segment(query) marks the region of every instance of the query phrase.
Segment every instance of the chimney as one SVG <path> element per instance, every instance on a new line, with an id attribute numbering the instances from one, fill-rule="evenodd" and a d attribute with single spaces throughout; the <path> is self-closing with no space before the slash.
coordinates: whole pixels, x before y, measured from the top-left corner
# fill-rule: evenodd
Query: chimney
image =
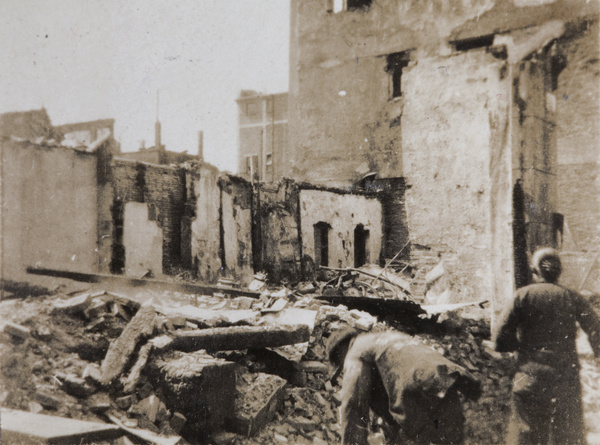
<path id="1" fill-rule="evenodd" d="M 145 140 L 141 140 L 140 143 L 140 147 L 139 149 L 140 151 L 145 149 Z"/>
<path id="2" fill-rule="evenodd" d="M 161 137 L 161 126 L 160 121 L 157 120 L 155 124 L 155 149 L 162 150 Z"/>
<path id="3" fill-rule="evenodd" d="M 198 154 L 197 152 L 198 157 L 201 162 L 204 162 L 203 153 L 203 131 L 198 131 Z"/>

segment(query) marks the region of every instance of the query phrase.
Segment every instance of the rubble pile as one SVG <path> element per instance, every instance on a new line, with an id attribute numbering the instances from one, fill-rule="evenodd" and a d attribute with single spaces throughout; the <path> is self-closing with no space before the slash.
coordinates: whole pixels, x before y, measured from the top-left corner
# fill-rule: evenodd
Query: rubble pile
<path id="1" fill-rule="evenodd" d="M 226 287 L 221 295 L 205 296 L 133 290 L 126 295 L 99 290 L 0 301 L 0 319 L 5 320 L 0 335 L 0 406 L 9 409 L 117 425 L 129 438 L 97 443 L 124 443 L 307 444 L 340 443 L 339 386 L 331 381 L 325 350 L 327 338 L 335 331 L 348 325 L 364 331 L 407 330 L 469 371 L 482 382 L 483 394 L 479 402 L 467 402 L 467 443 L 502 443 L 510 409 L 511 372 L 514 366 L 511 356 L 495 353 L 485 346 L 491 332 L 482 312 L 478 318 L 461 317 L 452 312 L 431 320 L 421 315 L 420 322 L 386 318 L 316 299 L 325 283 L 303 283 L 292 289 L 269 290 L 258 282 L 253 285 L 263 291 L 260 298 L 228 297 Z M 587 422 L 593 422 L 600 414 L 600 379 L 594 362 L 586 357 L 581 364 Z"/>

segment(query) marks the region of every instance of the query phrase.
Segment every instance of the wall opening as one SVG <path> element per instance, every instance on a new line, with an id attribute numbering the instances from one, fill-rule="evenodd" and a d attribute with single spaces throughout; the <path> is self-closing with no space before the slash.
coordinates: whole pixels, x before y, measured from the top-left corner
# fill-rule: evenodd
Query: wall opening
<path id="1" fill-rule="evenodd" d="M 328 223 L 324 222 L 319 222 L 314 225 L 314 239 L 315 261 L 316 266 L 323 266 L 327 267 L 329 264 L 329 232 L 331 227 Z"/>
<path id="2" fill-rule="evenodd" d="M 369 10 L 374 0 L 328 0 L 328 12 L 337 13 L 343 11 L 360 11 L 365 12 Z"/>
<path id="3" fill-rule="evenodd" d="M 564 224 L 564 216 L 560 213 L 553 213 L 552 218 L 553 238 L 554 244 L 557 249 L 561 249 L 563 244 Z"/>
<path id="4" fill-rule="evenodd" d="M 410 60 L 410 51 L 403 51 L 405 52 L 394 53 L 387 56 L 387 65 L 386 70 L 390 77 L 390 94 L 391 98 L 402 97 L 402 73 L 404 68 L 407 67 Z"/>
<path id="5" fill-rule="evenodd" d="M 113 221 L 113 239 L 111 257 L 110 268 L 111 274 L 123 274 L 125 266 L 125 248 L 123 240 L 124 236 L 124 203 L 120 200 L 114 200 L 111 210 Z"/>
<path id="6" fill-rule="evenodd" d="M 513 246 L 514 264 L 515 284 L 516 288 L 526 286 L 530 281 L 529 263 L 527 253 L 527 238 L 525 212 L 525 196 L 521 182 L 518 180 L 515 185 L 513 191 Z"/>
<path id="7" fill-rule="evenodd" d="M 354 266 L 358 267 L 362 266 L 368 262 L 368 252 L 369 230 L 366 230 L 362 224 L 356 226 L 354 233 Z"/>

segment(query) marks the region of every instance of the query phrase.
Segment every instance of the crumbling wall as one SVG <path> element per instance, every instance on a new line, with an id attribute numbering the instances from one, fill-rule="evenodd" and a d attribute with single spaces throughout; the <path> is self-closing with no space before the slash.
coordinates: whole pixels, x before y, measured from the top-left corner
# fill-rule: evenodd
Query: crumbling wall
<path id="1" fill-rule="evenodd" d="M 162 166 L 122 160 L 114 160 L 113 168 L 114 202 L 112 207 L 117 209 L 116 213 L 121 213 L 116 217 L 121 219 L 120 224 L 123 224 L 123 211 L 128 202 L 146 203 L 148 211 L 148 221 L 154 221 L 162 231 L 162 267 L 158 270 L 152 270 L 155 275 L 174 273 L 181 264 L 181 219 L 184 210 L 185 194 L 185 178 L 182 170 L 172 167 Z M 136 243 L 130 245 L 124 244 L 124 237 L 116 232 L 114 242 L 123 244 L 126 263 L 129 250 L 140 248 Z"/>
<path id="2" fill-rule="evenodd" d="M 490 299 L 494 296 L 494 275 L 490 256 L 502 253 L 493 251 L 492 228 L 497 231 L 496 235 L 510 246 L 511 232 L 510 190 L 502 186 L 510 169 L 510 149 L 507 124 L 511 85 L 506 76 L 505 63 L 482 50 L 477 50 L 445 57 L 423 58 L 407 69 L 404 78 L 406 89 L 404 100 L 404 112 L 401 120 L 404 173 L 410 188 L 405 192 L 409 235 L 412 242 L 426 245 L 445 246 L 457 256 L 451 273 L 462 276 L 464 281 L 457 289 L 456 300 Z M 510 264 L 504 264 L 502 269 L 495 271 L 499 278 L 511 283 Z M 499 194 L 495 188 L 500 186 L 504 192 Z"/>
<path id="3" fill-rule="evenodd" d="M 336 267 L 355 267 L 355 262 L 355 229 L 360 225 L 369 232 L 366 253 L 366 263 L 375 263 L 379 260 L 382 236 L 382 206 L 377 198 L 352 194 L 343 194 L 317 189 L 301 189 L 300 194 L 300 209 L 302 244 L 302 250 L 304 255 L 315 259 L 315 225 L 321 222 L 326 223 L 330 226 L 328 251 L 329 255 L 329 266 Z"/>
<path id="4" fill-rule="evenodd" d="M 199 278 L 208 282 L 213 282 L 219 278 L 221 269 L 221 221 L 220 216 L 221 200 L 221 192 L 218 183 L 219 171 L 215 168 L 204 164 L 197 167 L 192 171 L 187 173 L 191 178 L 188 185 L 190 189 L 188 195 L 194 197 L 195 215 L 192 219 L 191 226 L 191 253 L 194 270 Z"/>
<path id="5" fill-rule="evenodd" d="M 255 191 L 255 210 L 253 227 L 254 259 L 255 269 L 265 271 L 275 280 L 286 279 L 299 279 L 303 272 L 302 255 L 299 226 L 298 185 L 288 179 L 274 184 L 258 184 Z"/>
<path id="6" fill-rule="evenodd" d="M 7 280 L 24 281 L 31 279 L 25 272 L 25 267 L 37 265 L 50 268 L 90 273 L 98 273 L 97 240 L 97 169 L 96 156 L 62 147 L 51 147 L 22 142 L 2 141 L 2 170 L 3 196 L 1 215 L 3 223 L 2 232 L 2 278 Z"/>
<path id="7" fill-rule="evenodd" d="M 219 183 L 221 190 L 221 204 L 223 248 L 223 269 L 238 280 L 248 283 L 253 276 L 252 261 L 252 188 L 249 182 L 234 176 L 225 176 L 220 179 Z"/>

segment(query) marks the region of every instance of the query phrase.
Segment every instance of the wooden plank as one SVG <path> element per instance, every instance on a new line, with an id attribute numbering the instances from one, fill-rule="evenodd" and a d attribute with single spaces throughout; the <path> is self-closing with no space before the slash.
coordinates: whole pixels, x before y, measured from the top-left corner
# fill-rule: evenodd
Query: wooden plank
<path id="1" fill-rule="evenodd" d="M 0 412 L 2 431 L 2 442 L 8 444 L 18 444 L 22 445 L 37 444 L 83 444 L 115 439 L 120 437 L 124 434 L 118 426 L 113 425 L 45 415 L 2 408 Z"/>
<path id="2" fill-rule="evenodd" d="M 243 296 L 258 298 L 260 293 L 247 290 L 215 286 L 202 285 L 193 283 L 181 282 L 174 282 L 152 279 L 141 279 L 117 275 L 103 274 L 92 274 L 43 268 L 27 267 L 27 273 L 69 279 L 76 281 L 90 283 L 102 283 L 130 287 L 149 287 L 155 291 L 168 291 L 204 295 L 211 295 L 215 293 L 220 293 L 236 297 Z"/>

